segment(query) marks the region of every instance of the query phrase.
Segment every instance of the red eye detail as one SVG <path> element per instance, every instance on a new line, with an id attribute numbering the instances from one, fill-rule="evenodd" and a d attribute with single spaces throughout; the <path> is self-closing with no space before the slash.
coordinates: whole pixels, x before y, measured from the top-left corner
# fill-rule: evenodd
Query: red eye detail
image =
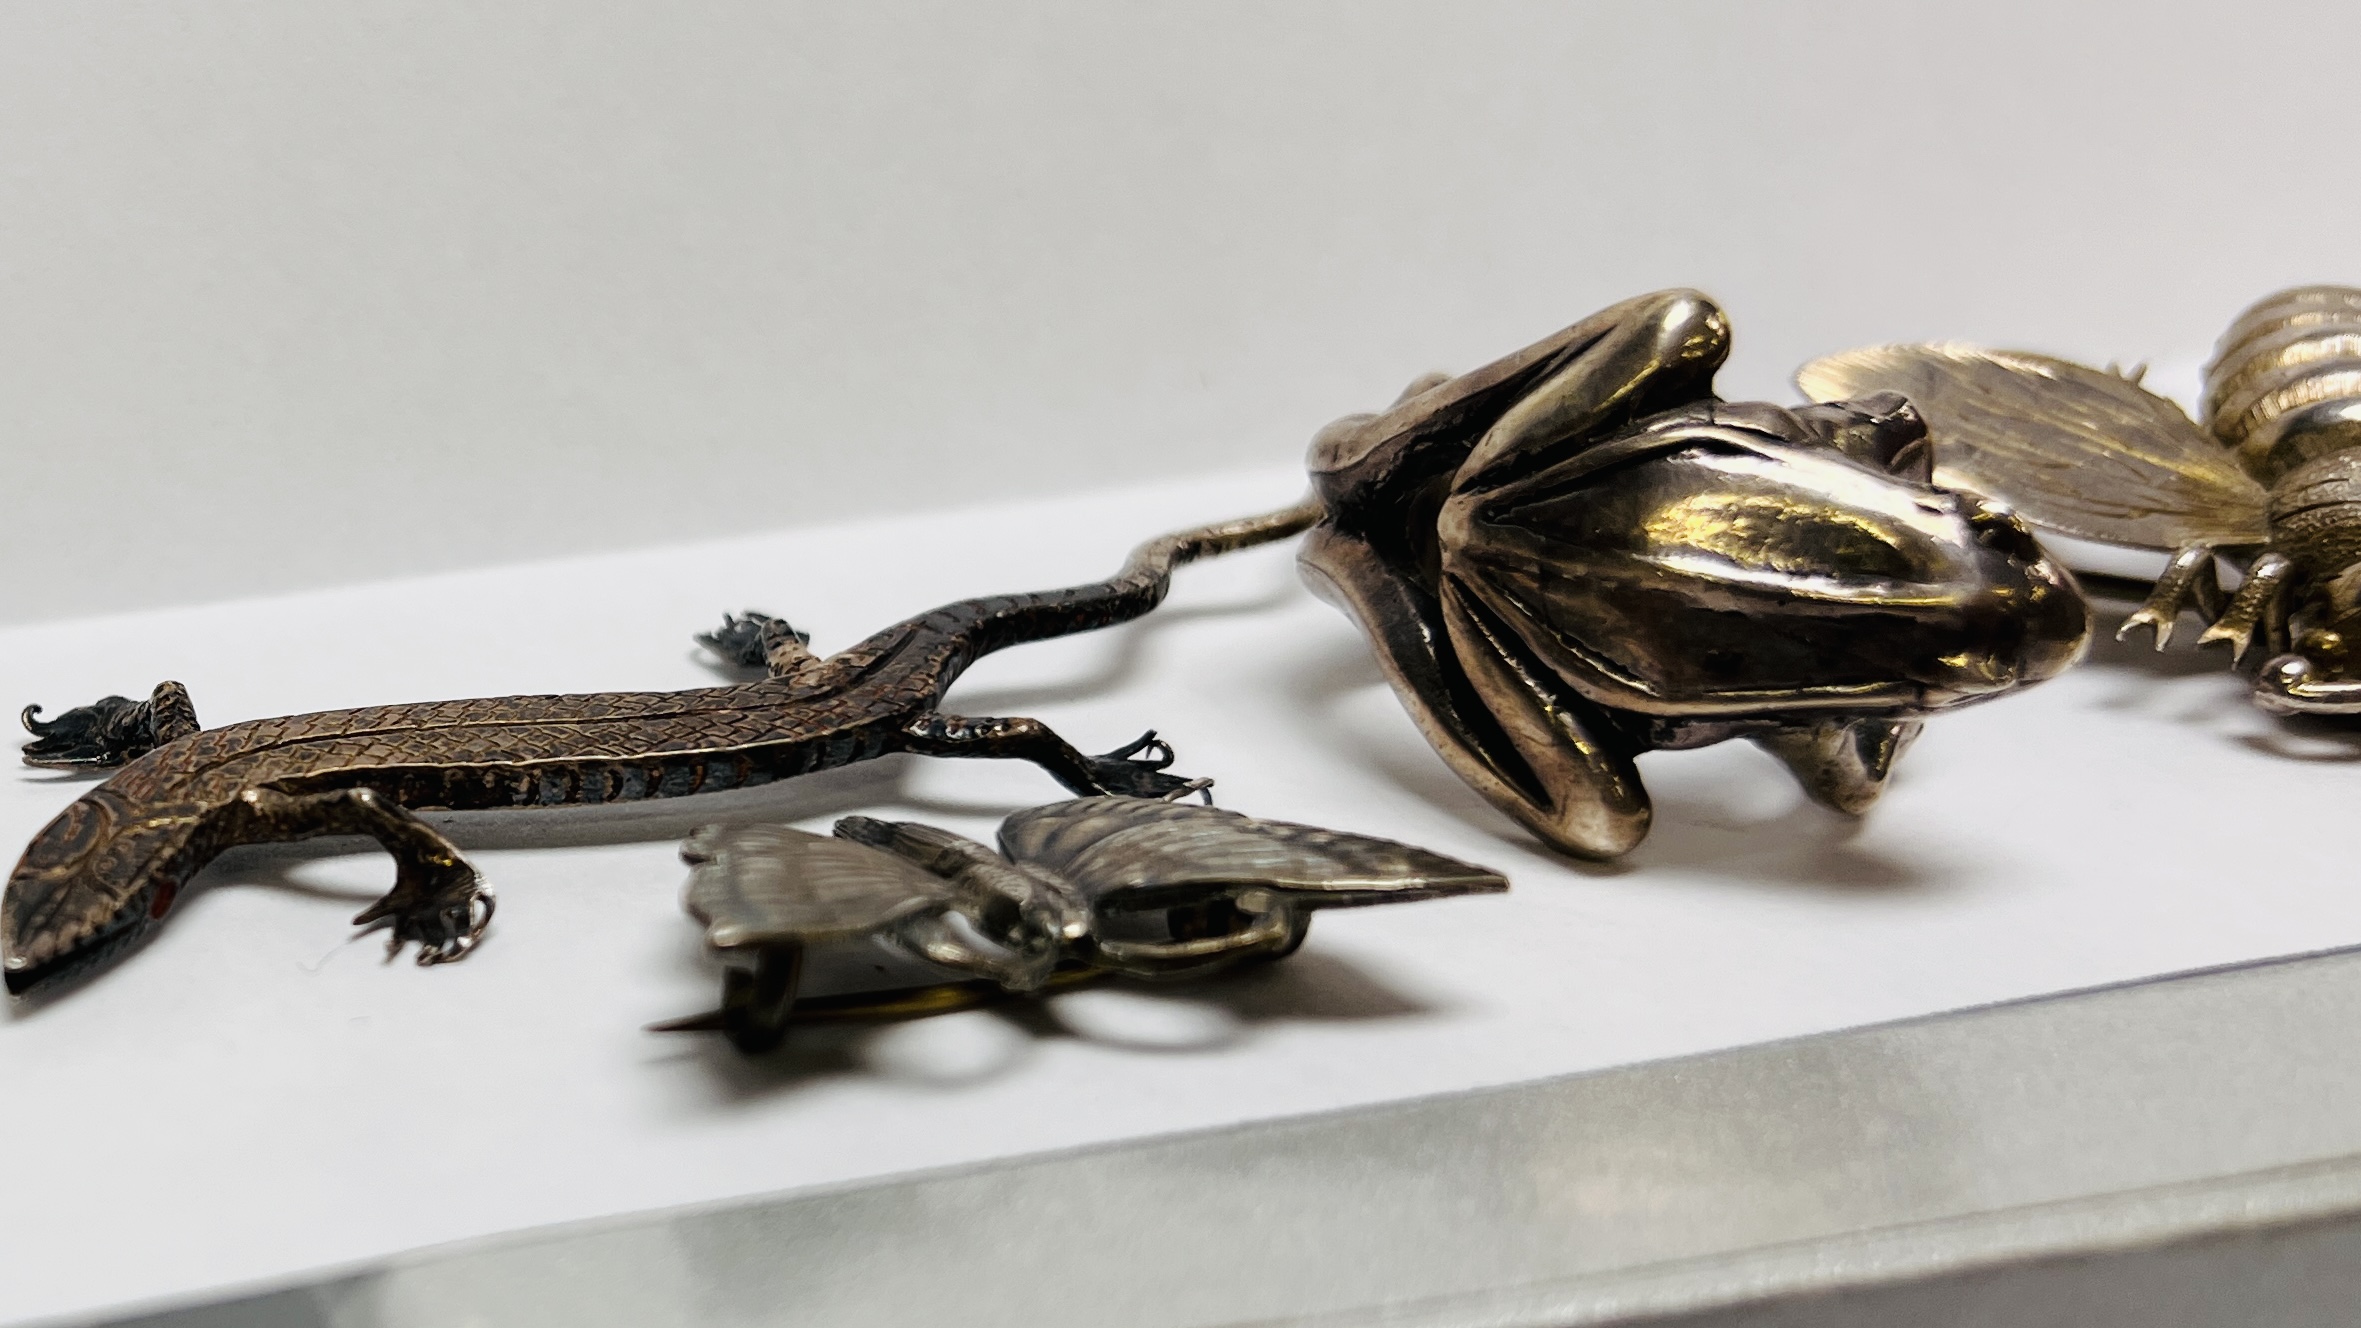
<path id="1" fill-rule="evenodd" d="M 167 883 L 158 887 L 151 900 L 148 912 L 151 919 L 161 919 L 173 904 L 177 894 L 177 884 Z"/>

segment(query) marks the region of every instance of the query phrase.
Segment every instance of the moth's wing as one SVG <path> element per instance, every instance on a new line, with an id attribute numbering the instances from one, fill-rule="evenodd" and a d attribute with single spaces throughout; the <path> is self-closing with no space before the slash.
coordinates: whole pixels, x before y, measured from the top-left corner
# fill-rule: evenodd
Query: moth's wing
<path id="1" fill-rule="evenodd" d="M 2041 355 L 1941 344 L 1868 347 L 1813 361 L 1797 373 L 1797 386 L 1809 398 L 1826 403 L 1890 390 L 1906 397 L 1926 420 L 1936 453 L 1935 483 L 1997 499 L 2037 525 L 2100 542 L 2153 548 L 2260 543 L 2267 538 L 2264 489 L 2175 404 L 2116 374 Z"/>
<path id="2" fill-rule="evenodd" d="M 1010 816 L 1001 829 L 1002 851 L 1019 864 L 1055 873 L 1093 901 L 1117 910 L 1169 907 L 1258 887 L 1291 896 L 1299 907 L 1329 907 L 1505 890 L 1508 880 L 1495 871 L 1396 841 L 1285 822 L 1267 821 L 1212 807 L 1120 797 L 1098 797 L 1046 805 Z"/>
<path id="3" fill-rule="evenodd" d="M 779 826 L 712 826 L 698 830 L 684 846 L 683 856 L 694 865 L 684 901 L 689 911 L 707 925 L 707 942 L 717 948 L 797 942 L 817 943 L 874 934 L 916 913 L 942 908 L 952 896 L 952 885 L 900 857 L 859 843 Z"/>

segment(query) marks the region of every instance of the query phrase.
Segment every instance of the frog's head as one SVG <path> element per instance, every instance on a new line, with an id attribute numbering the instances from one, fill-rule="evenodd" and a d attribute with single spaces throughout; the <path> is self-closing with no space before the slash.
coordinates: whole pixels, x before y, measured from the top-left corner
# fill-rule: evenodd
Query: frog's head
<path id="1" fill-rule="evenodd" d="M 2043 680 L 2075 661 L 2087 642 L 2087 610 L 2074 583 L 2007 511 L 1932 487 L 1924 424 L 1898 396 L 1791 409 L 1716 399 L 1711 380 L 1728 350 L 1728 323 L 1718 308 L 1695 291 L 1669 291 L 1626 302 L 1468 375 L 1420 380 L 1386 413 L 1339 420 L 1315 441 L 1311 467 L 1327 513 L 1301 556 L 1314 587 L 1358 619 L 1414 720 L 1459 775 L 1546 840 L 1584 856 L 1615 856 L 1640 842 L 1651 813 L 1632 758 L 1642 751 L 1747 736 L 1789 763 L 1816 799 L 1851 812 L 1868 806 L 1923 715 Z"/>

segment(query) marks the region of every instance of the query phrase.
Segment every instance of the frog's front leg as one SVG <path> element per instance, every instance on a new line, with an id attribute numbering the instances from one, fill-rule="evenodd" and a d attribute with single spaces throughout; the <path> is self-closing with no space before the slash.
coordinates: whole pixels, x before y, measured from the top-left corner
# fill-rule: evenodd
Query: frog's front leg
<path id="1" fill-rule="evenodd" d="M 364 835 L 376 840 L 397 863 L 394 888 L 354 918 L 355 926 L 390 921 L 388 954 L 397 953 L 406 941 L 419 943 L 418 964 L 425 966 L 462 959 L 480 941 L 495 909 L 495 899 L 452 843 L 412 813 L 369 788 L 345 789 L 309 794 L 292 794 L 266 788 L 248 790 L 239 796 L 240 822 L 231 827 L 232 843 L 289 842 L 331 835 Z"/>
<path id="2" fill-rule="evenodd" d="M 163 745 L 201 730 L 188 690 L 177 681 L 160 682 L 146 701 L 136 703 L 122 696 L 109 696 L 46 721 L 39 719 L 40 705 L 27 706 L 20 716 L 24 726 L 36 738 L 21 750 L 26 765 L 49 768 L 104 768 L 122 765 Z"/>
<path id="3" fill-rule="evenodd" d="M 1918 735 L 1922 721 L 1860 718 L 1828 721 L 1782 729 L 1754 737 L 1754 742 L 1786 764 L 1809 796 L 1821 804 L 1848 814 L 1861 815 L 1882 793 L 1896 760 Z"/>

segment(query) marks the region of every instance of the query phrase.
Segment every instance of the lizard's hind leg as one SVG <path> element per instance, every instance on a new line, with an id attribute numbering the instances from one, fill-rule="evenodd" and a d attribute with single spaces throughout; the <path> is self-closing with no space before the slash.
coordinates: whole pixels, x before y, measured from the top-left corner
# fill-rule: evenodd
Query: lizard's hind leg
<path id="1" fill-rule="evenodd" d="M 418 964 L 425 966 L 462 959 L 481 939 L 494 911 L 495 899 L 452 843 L 412 813 L 368 788 L 290 795 L 270 789 L 251 789 L 239 795 L 246 822 L 236 828 L 235 842 L 288 842 L 330 835 L 364 834 L 376 840 L 397 863 L 394 888 L 354 918 L 356 926 L 389 920 L 389 956 L 410 940 L 419 943 Z"/>
<path id="2" fill-rule="evenodd" d="M 200 727 L 190 696 L 182 683 L 167 681 L 159 684 L 145 702 L 134 702 L 122 696 L 109 696 L 46 721 L 39 719 L 40 705 L 27 706 L 20 716 L 24 726 L 36 738 L 21 750 L 26 765 L 51 768 L 102 768 L 122 765 L 163 745 L 198 732 Z"/>
<path id="3" fill-rule="evenodd" d="M 1175 759 L 1172 747 L 1152 730 L 1122 749 L 1094 756 L 1083 754 L 1038 720 L 1027 718 L 973 718 L 929 712 L 903 729 L 904 750 L 930 756 L 1025 760 L 1040 766 L 1061 784 L 1081 797 L 1108 794 L 1157 798 L 1210 786 L 1210 780 L 1191 780 L 1165 772 Z"/>

